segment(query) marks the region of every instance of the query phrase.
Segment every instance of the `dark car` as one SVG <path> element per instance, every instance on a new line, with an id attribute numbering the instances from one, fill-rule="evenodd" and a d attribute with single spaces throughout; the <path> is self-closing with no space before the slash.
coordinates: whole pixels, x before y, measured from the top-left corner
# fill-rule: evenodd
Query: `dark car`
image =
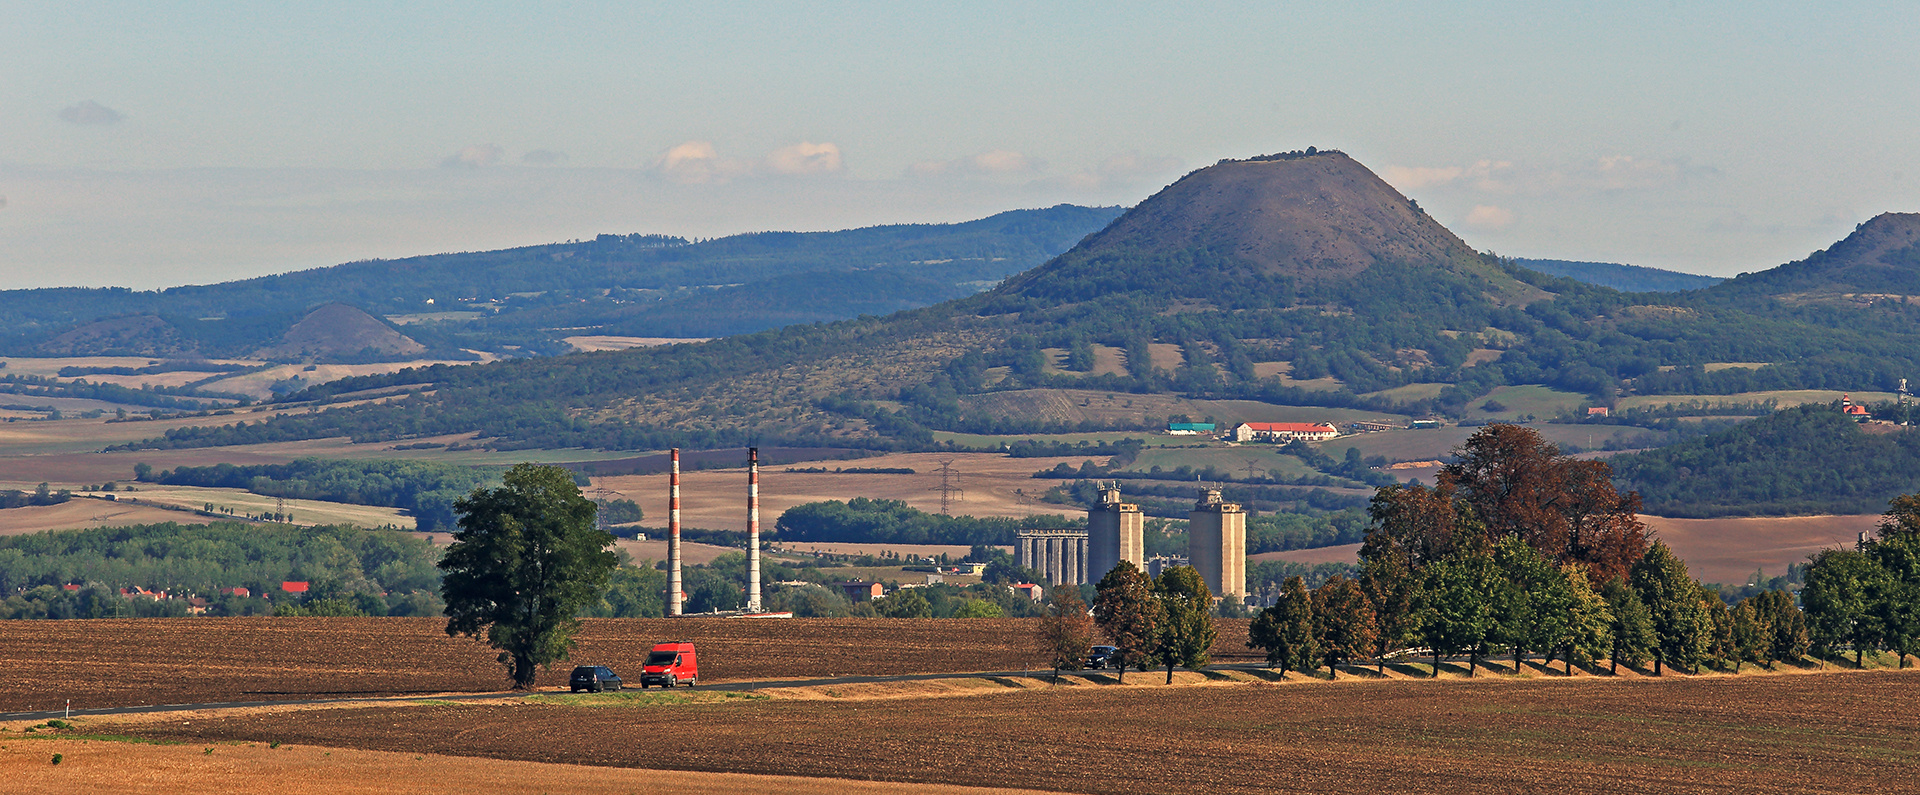
<path id="1" fill-rule="evenodd" d="M 587 691 L 591 692 L 616 691 L 620 690 L 623 682 L 621 678 L 606 666 L 578 666 L 573 671 L 570 678 L 570 687 L 573 692 Z"/>
<path id="2" fill-rule="evenodd" d="M 1090 669 L 1102 669 L 1114 667 L 1113 657 L 1118 650 L 1115 646 L 1099 645 L 1092 647 L 1086 665 Z"/>

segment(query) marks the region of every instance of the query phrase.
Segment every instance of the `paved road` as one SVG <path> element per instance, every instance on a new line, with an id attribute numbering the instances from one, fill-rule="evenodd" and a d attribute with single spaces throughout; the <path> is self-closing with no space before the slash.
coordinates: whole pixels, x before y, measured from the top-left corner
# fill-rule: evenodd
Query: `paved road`
<path id="1" fill-rule="evenodd" d="M 0 713 L 0 722 L 37 721 L 59 718 L 158 713 L 203 710 L 277 706 L 413 702 L 438 698 L 465 700 L 519 698 L 531 694 L 517 691 L 474 693 L 441 693 L 395 696 L 378 696 L 299 700 L 216 702 L 187 704 L 143 705 L 86 709 Z M 972 678 L 1035 678 L 1051 675 L 1049 668 L 1012 671 L 855 676 L 804 679 L 721 682 L 697 685 L 699 690 L 733 691 L 738 692 L 780 688 Z M 1205 670 L 1246 670 L 1264 668 L 1257 664 L 1226 664 L 1210 666 Z M 1150 677 L 1159 668 L 1144 673 Z M 551 694 L 563 691 L 538 691 Z"/>

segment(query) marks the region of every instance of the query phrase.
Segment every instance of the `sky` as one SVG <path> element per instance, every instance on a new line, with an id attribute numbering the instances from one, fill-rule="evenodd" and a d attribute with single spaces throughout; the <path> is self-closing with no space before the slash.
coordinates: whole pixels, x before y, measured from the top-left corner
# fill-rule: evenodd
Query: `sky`
<path id="1" fill-rule="evenodd" d="M 501 248 L 633 232 L 703 237 L 772 229 L 825 230 L 893 223 L 951 222 L 1051 204 L 1133 205 L 1187 172 L 1221 160 L 1314 146 L 1348 151 L 1476 247 L 1509 256 L 1618 262 L 1725 276 L 1804 258 L 1880 212 L 1920 210 L 1920 6 L 1911 1 L 1876 3 L 991 3 L 189 2 L 0 1 L 0 288 L 202 284 L 367 259 Z"/>

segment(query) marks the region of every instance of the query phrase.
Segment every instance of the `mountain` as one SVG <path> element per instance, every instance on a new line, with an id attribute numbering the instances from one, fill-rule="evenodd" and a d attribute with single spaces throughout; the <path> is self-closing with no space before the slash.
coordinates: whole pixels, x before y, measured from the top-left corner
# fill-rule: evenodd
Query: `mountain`
<path id="1" fill-rule="evenodd" d="M 330 303 L 316 309 L 289 328 L 278 343 L 256 352 L 255 357 L 269 359 L 308 358 L 332 360 L 358 355 L 368 358 L 392 359 L 423 354 L 428 348 L 357 308 L 341 303 Z"/>
<path id="2" fill-rule="evenodd" d="M 1520 266 L 1546 274 L 1568 278 L 1590 284 L 1607 287 L 1624 292 L 1675 292 L 1705 288 L 1724 281 L 1722 278 L 1691 274 L 1648 267 L 1612 263 L 1523 258 L 1514 260 Z"/>
<path id="3" fill-rule="evenodd" d="M 272 345 L 316 307 L 339 302 L 404 324 L 431 357 L 457 357 L 462 348 L 513 354 L 567 352 L 561 337 L 580 334 L 705 337 L 753 332 L 795 323 L 826 322 L 923 306 L 978 292 L 1060 253 L 1116 216 L 1120 208 L 1059 207 L 1011 211 L 966 223 L 898 225 L 819 233 L 765 232 L 700 241 L 657 235 L 602 235 L 592 240 L 492 251 L 367 261 L 232 282 L 144 291 L 70 288 L 0 291 L 0 355 L 187 355 L 238 357 Z"/>
<path id="4" fill-rule="evenodd" d="M 1920 303 L 1920 213 L 1884 213 L 1862 223 L 1845 239 L 1800 261 L 1756 273 L 1743 274 L 1714 287 L 1709 293 L 1719 297 L 1771 296 L 1790 303 L 1859 306 L 1877 303 Z"/>
<path id="5" fill-rule="evenodd" d="M 1240 160 L 1229 160 L 1189 174 L 1127 212 L 1059 258 L 1009 280 L 995 293 L 1060 302 L 1146 290 L 1165 297 L 1214 298 L 1242 305 L 1249 297 L 1241 287 L 1258 284 L 1260 304 L 1279 305 L 1323 295 L 1331 286 L 1348 284 L 1374 268 L 1416 265 L 1427 280 L 1444 273 L 1466 278 L 1497 294 L 1538 296 L 1470 247 L 1368 169 L 1342 152 L 1312 150 Z"/>
<path id="6" fill-rule="evenodd" d="M 1725 285 L 1679 294 L 1630 294 L 1533 271 L 1471 248 L 1350 157 L 1336 151 L 1310 150 L 1223 162 L 1187 175 L 1060 255 L 986 292 L 924 308 L 641 350 L 527 359 L 468 367 L 437 366 L 316 386 L 282 399 L 327 408 L 242 426 L 175 430 L 143 446 L 204 446 L 349 435 L 368 441 L 473 431 L 497 448 L 585 446 L 633 450 L 773 444 L 917 448 L 936 447 L 934 432 L 1019 433 L 1151 428 L 1164 416 L 1080 412 L 1091 400 L 1161 395 L 1461 416 L 1498 385 L 1545 385 L 1604 406 L 1626 394 L 1721 395 L 1756 389 L 1892 389 L 1900 375 L 1920 372 L 1920 309 L 1886 303 L 1861 312 L 1726 295 Z M 332 405 L 373 387 L 412 393 L 385 404 Z"/>

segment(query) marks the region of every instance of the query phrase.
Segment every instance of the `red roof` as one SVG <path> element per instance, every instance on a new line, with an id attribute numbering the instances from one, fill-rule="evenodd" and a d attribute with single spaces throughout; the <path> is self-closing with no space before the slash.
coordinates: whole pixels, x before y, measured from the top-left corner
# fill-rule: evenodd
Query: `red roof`
<path id="1" fill-rule="evenodd" d="M 1328 423 L 1261 422 L 1249 422 L 1244 424 L 1251 430 L 1263 432 L 1288 433 L 1338 433 L 1338 428 Z"/>
<path id="2" fill-rule="evenodd" d="M 284 581 L 281 586 L 282 591 L 289 593 L 306 593 L 309 589 L 309 583 L 305 581 Z"/>
<path id="3" fill-rule="evenodd" d="M 1862 416 L 1870 414 L 1868 409 L 1863 406 L 1855 405 L 1844 406 L 1844 412 L 1849 415 Z"/>

